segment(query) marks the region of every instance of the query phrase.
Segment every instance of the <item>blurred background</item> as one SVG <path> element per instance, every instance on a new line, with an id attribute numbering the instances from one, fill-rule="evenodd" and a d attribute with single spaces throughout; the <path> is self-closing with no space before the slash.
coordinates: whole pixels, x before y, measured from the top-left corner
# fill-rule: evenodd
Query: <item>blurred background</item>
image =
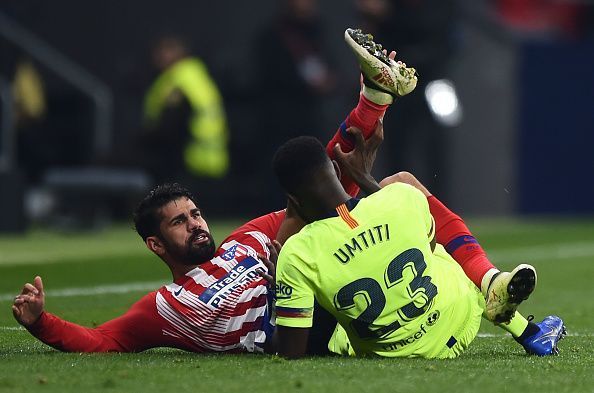
<path id="1" fill-rule="evenodd" d="M 376 165 L 377 178 L 402 170 L 409 170 L 461 215 L 500 216 L 523 215 L 592 215 L 594 186 L 594 5 L 591 1 L 533 0 L 261 0 L 256 2 L 206 1 L 81 2 L 72 0 L 42 1 L 21 0 L 0 3 L 0 232 L 20 232 L 33 223 L 73 229 L 99 226 L 114 220 L 129 220 L 131 209 L 155 183 L 176 180 L 193 188 L 208 217 L 250 217 L 283 207 L 284 200 L 269 167 L 273 152 L 285 139 L 306 133 L 327 141 L 358 100 L 358 65 L 342 39 L 346 27 L 360 27 L 374 35 L 378 43 L 398 51 L 398 57 L 418 70 L 420 83 L 414 93 L 395 102 L 385 119 L 385 142 Z"/>

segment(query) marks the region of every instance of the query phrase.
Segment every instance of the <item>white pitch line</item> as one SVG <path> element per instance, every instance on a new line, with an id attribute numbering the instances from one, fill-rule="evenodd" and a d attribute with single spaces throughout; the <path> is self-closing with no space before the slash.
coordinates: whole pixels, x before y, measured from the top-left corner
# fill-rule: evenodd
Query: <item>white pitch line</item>
<path id="1" fill-rule="evenodd" d="M 535 246 L 506 249 L 495 249 L 487 250 L 489 257 L 496 261 L 514 262 L 550 260 L 552 261 L 557 260 L 588 257 L 594 257 L 594 240 L 590 242 L 560 243 Z"/>
<path id="2" fill-rule="evenodd" d="M 107 285 L 92 287 L 69 288 L 54 290 L 46 290 L 46 296 L 51 297 L 65 297 L 84 296 L 110 294 L 119 294 L 140 291 L 145 291 L 156 290 L 165 284 L 161 281 L 154 281 L 150 282 L 134 282 L 115 285 Z M 17 293 L 5 294 L 0 294 L 0 301 L 12 301 L 18 292 Z"/>

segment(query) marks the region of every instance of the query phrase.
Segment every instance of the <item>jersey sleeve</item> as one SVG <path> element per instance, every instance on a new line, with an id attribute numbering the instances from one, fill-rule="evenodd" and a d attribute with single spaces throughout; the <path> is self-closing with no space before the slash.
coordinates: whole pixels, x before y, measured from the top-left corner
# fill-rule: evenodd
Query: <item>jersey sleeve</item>
<path id="1" fill-rule="evenodd" d="M 256 231 L 262 233 L 271 239 L 275 239 L 277 233 L 286 214 L 286 210 L 285 209 L 267 214 L 251 220 L 234 230 L 225 241 L 232 239 L 239 234 Z"/>
<path id="2" fill-rule="evenodd" d="M 299 267 L 301 261 L 297 254 L 291 251 L 292 243 L 288 242 L 282 250 L 279 256 L 276 275 L 276 286 L 275 290 L 276 298 L 276 325 L 290 327 L 307 328 L 312 327 L 314 303 L 314 292 L 311 283 L 304 274 L 304 266 Z"/>
<path id="3" fill-rule="evenodd" d="M 147 295 L 137 302 L 123 315 L 94 328 L 89 328 L 66 321 L 45 311 L 36 323 L 28 328 L 29 332 L 41 341 L 61 351 L 70 352 L 136 352 L 157 346 L 162 339 L 161 319 L 157 314 L 154 304 L 155 292 Z"/>

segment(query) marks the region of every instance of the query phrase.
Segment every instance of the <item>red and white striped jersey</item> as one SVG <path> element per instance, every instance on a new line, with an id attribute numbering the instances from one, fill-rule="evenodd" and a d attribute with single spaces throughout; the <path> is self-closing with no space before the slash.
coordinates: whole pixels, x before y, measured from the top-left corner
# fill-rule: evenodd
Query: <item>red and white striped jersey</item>
<path id="1" fill-rule="evenodd" d="M 195 351 L 247 351 L 252 352 L 261 350 L 266 338 L 263 326 L 267 305 L 267 284 L 257 271 L 266 271 L 266 267 L 257 258 L 258 253 L 268 255 L 267 243 L 271 242 L 267 235 L 259 231 L 248 231 L 232 238 L 222 244 L 217 251 L 215 258 L 187 273 L 185 278 L 161 288 L 156 295 L 156 303 L 157 313 L 168 323 L 163 329 L 163 334 L 183 340 Z"/>
<path id="2" fill-rule="evenodd" d="M 285 214 L 281 211 L 257 218 L 240 227 L 224 240 L 211 261 L 204 263 L 188 273 L 185 277 L 144 296 L 123 315 L 94 328 L 87 328 L 61 319 L 47 312 L 43 312 L 39 320 L 27 328 L 31 333 L 45 343 L 59 350 L 73 352 L 136 352 L 156 347 L 172 347 L 197 352 L 260 352 L 266 338 L 264 330 L 268 322 L 266 281 L 257 273 L 257 269 L 266 270 L 265 266 L 257 258 L 256 254 L 270 255 L 266 243 L 275 238 Z"/>

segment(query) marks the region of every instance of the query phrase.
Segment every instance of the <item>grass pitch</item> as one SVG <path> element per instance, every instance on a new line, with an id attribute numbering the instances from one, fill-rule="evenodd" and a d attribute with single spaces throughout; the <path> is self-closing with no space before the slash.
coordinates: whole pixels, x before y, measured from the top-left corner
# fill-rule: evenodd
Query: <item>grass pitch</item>
<path id="1" fill-rule="evenodd" d="M 94 326 L 119 315 L 146 292 L 170 281 L 169 273 L 162 262 L 148 252 L 132 229 L 117 227 L 100 233 L 60 234 L 37 231 L 21 237 L 0 237 L 0 392 L 125 391 L 161 392 L 165 390 L 186 391 L 209 391 L 342 392 L 499 392 L 503 391 L 542 392 L 594 392 L 594 284 L 594 220 L 470 220 L 470 225 L 495 264 L 506 270 L 523 261 L 535 265 L 539 273 L 537 290 L 520 309 L 524 315 L 534 314 L 537 320 L 549 314 L 558 314 L 565 320 L 569 335 L 560 344 L 561 356 L 541 358 L 525 356 L 521 347 L 502 331 L 484 322 L 479 335 L 465 354 L 455 360 L 321 358 L 290 361 L 271 356 L 247 355 L 198 355 L 170 349 L 159 349 L 137 354 L 67 354 L 58 352 L 35 340 L 13 320 L 10 308 L 12 298 L 24 283 L 39 273 L 45 281 L 47 310 L 76 323 Z M 219 242 L 234 227 L 234 223 L 223 222 L 210 226 Z"/>

